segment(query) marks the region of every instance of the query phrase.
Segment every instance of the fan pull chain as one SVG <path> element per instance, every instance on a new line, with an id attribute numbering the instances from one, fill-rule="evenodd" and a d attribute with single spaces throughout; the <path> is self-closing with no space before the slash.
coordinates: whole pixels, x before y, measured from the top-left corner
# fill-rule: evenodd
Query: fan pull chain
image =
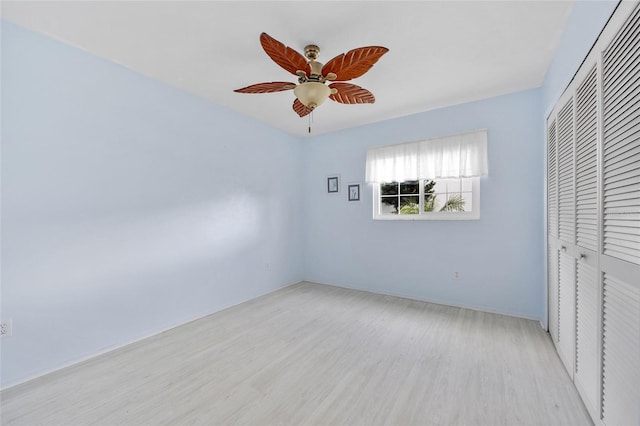
<path id="1" fill-rule="evenodd" d="M 308 132 L 310 135 L 311 131 L 311 126 L 313 122 L 313 111 L 310 111 L 312 112 L 308 115 L 309 119 Z"/>

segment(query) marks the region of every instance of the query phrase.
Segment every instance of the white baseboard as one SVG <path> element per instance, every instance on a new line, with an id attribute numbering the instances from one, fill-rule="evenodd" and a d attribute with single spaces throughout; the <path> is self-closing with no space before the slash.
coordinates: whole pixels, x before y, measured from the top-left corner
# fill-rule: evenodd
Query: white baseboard
<path id="1" fill-rule="evenodd" d="M 419 297 L 398 292 L 392 292 L 376 290 L 371 289 L 345 285 L 324 283 L 320 282 L 305 280 L 305 282 L 343 288 L 347 289 L 363 291 L 371 293 L 414 300 L 441 305 L 453 307 L 473 310 L 481 312 L 489 313 L 536 321 L 540 323 L 544 330 L 542 319 L 535 317 L 521 314 L 516 312 L 504 311 L 477 305 L 465 304 L 452 301 L 433 298 L 429 298 Z"/>
<path id="2" fill-rule="evenodd" d="M 397 297 L 431 303 L 447 306 L 461 308 L 531 320 L 538 321 L 543 329 L 545 328 L 541 319 L 512 312 L 501 311 L 485 307 L 466 304 L 462 304 L 455 302 L 438 299 L 418 297 L 401 293 L 381 291 L 376 291 L 366 288 L 362 288 L 344 285 L 332 284 L 305 280 L 284 285 L 251 298 L 193 318 L 184 322 L 156 331 L 150 332 L 128 342 L 108 347 L 87 356 L 66 363 L 56 368 L 38 373 L 13 383 L 11 383 L 0 389 L 3 391 L 41 377 L 78 364 L 135 343 L 198 320 L 233 307 L 242 303 L 267 295 L 285 288 L 305 282 L 316 284 L 368 292 L 383 295 Z"/>
<path id="3" fill-rule="evenodd" d="M 34 374 L 18 381 L 8 384 L 1 388 L 0 391 L 4 391 L 14 387 L 39 378 L 90 360 L 97 357 L 122 348 L 127 346 L 158 335 L 173 329 L 190 323 L 241 304 L 267 295 L 280 290 L 300 283 L 299 281 L 293 283 L 287 284 L 257 295 L 248 299 L 205 314 L 194 317 L 188 320 L 162 329 L 158 331 L 154 331 L 143 334 L 139 337 L 127 342 L 121 344 L 110 346 L 91 354 L 63 364 L 61 366 Z"/>

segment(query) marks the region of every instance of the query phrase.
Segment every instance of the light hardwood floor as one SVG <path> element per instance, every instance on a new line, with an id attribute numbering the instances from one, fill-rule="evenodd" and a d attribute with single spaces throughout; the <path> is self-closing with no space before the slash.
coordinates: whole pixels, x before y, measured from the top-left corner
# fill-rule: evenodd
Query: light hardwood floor
<path id="1" fill-rule="evenodd" d="M 91 425 L 274 424 L 317 425 L 342 424 L 425 424 L 508 425 L 529 424 L 552 425 L 568 424 L 583 425 L 592 423 L 547 334 L 533 321 L 310 283 L 300 283 L 18 386 L 2 392 L 2 424 Z"/>

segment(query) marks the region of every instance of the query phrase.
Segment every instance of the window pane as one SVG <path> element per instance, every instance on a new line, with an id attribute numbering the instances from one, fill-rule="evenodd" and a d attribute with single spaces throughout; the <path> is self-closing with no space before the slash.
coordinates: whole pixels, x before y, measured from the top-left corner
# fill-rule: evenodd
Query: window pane
<path id="1" fill-rule="evenodd" d="M 442 207 L 443 209 L 444 203 L 446 198 L 444 194 L 437 194 L 433 203 L 433 211 L 436 212 L 441 211 Z"/>
<path id="2" fill-rule="evenodd" d="M 464 192 L 472 192 L 472 179 L 470 178 L 462 178 L 461 181 L 461 191 Z"/>
<path id="3" fill-rule="evenodd" d="M 425 200 L 425 211 L 428 212 L 430 211 L 437 212 L 441 210 L 446 200 L 447 196 L 447 183 L 445 179 L 439 179 L 433 182 L 436 182 L 432 188 L 433 193 L 432 197 L 429 201 Z"/>
<path id="4" fill-rule="evenodd" d="M 392 197 L 381 197 L 380 214 L 384 215 L 391 214 L 398 214 L 398 199 L 397 195 Z"/>
<path id="5" fill-rule="evenodd" d="M 425 195 L 424 198 L 424 212 L 430 212 L 434 211 L 436 199 L 437 199 L 435 195 L 431 194 L 432 195 Z"/>
<path id="6" fill-rule="evenodd" d="M 436 181 L 434 180 L 425 180 L 424 183 L 424 192 L 425 196 L 429 195 L 434 193 L 435 189 Z"/>
<path id="7" fill-rule="evenodd" d="M 445 193 L 446 191 L 446 181 L 440 179 L 438 180 L 432 181 L 436 183 L 434 185 L 432 188 L 435 194 L 436 193 Z"/>
<path id="8" fill-rule="evenodd" d="M 401 183 L 400 184 L 400 193 L 403 194 L 419 194 L 419 182 L 417 181 L 406 181 Z"/>
<path id="9" fill-rule="evenodd" d="M 443 181 L 446 185 L 446 191 L 449 193 L 459 193 L 461 190 L 461 179 L 447 179 Z"/>
<path id="10" fill-rule="evenodd" d="M 465 211 L 465 207 L 466 201 L 460 193 L 454 193 L 452 194 L 448 194 L 446 200 L 441 208 L 441 211 L 456 212 Z"/>
<path id="11" fill-rule="evenodd" d="M 381 195 L 394 195 L 398 194 L 398 183 L 396 182 L 393 182 L 389 183 L 381 183 L 380 186 Z"/>
<path id="12" fill-rule="evenodd" d="M 472 196 L 472 192 L 463 192 L 461 194 L 465 201 L 464 210 L 465 211 L 472 211 L 473 209 L 473 205 L 472 201 L 473 197 Z"/>
<path id="13" fill-rule="evenodd" d="M 400 198 L 400 211 L 399 209 L 400 214 L 419 214 L 419 196 L 404 196 Z"/>
<path id="14" fill-rule="evenodd" d="M 424 212 L 430 212 L 434 210 L 436 197 L 435 192 L 436 180 L 426 180 L 423 182 L 424 186 L 423 190 L 424 192 Z"/>

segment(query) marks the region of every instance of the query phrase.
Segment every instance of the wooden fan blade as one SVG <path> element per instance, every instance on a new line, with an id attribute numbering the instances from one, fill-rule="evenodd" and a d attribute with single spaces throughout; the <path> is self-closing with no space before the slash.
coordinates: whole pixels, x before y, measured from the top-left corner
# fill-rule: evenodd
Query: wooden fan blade
<path id="1" fill-rule="evenodd" d="M 290 90 L 296 87 L 296 84 L 289 82 L 266 82 L 252 85 L 239 89 L 234 90 L 234 92 L 241 93 L 266 93 L 277 92 L 281 91 Z"/>
<path id="2" fill-rule="evenodd" d="M 388 50 L 387 48 L 378 46 L 369 46 L 351 50 L 345 54 L 338 55 L 323 66 L 322 75 L 325 76 L 329 73 L 333 73 L 337 75 L 336 80 L 345 81 L 359 77 L 368 71 Z"/>
<path id="3" fill-rule="evenodd" d="M 296 71 L 300 70 L 304 71 L 309 75 L 311 71 L 306 59 L 303 55 L 292 49 L 263 32 L 260 36 L 260 41 L 263 48 L 270 58 L 280 66 L 292 74 L 297 76 Z"/>
<path id="4" fill-rule="evenodd" d="M 306 106 L 300 102 L 300 100 L 296 98 L 293 104 L 293 108 L 296 113 L 301 117 L 303 117 L 311 113 L 312 109 Z"/>
<path id="5" fill-rule="evenodd" d="M 348 83 L 331 83 L 328 87 L 332 89 L 336 89 L 337 93 L 329 95 L 329 98 L 337 102 L 345 104 L 352 104 L 375 103 L 375 96 L 368 90 L 356 85 Z"/>

